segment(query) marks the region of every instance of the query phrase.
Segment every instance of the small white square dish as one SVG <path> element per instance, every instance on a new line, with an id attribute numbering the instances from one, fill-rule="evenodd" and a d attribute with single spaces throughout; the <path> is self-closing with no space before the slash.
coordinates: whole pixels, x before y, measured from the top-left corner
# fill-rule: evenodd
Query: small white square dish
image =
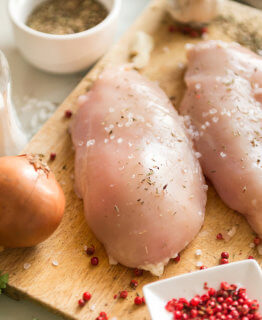
<path id="1" fill-rule="evenodd" d="M 173 298 L 179 298 L 183 297 L 187 299 L 192 299 L 197 294 L 203 294 L 207 291 L 203 288 L 206 281 L 208 286 L 218 289 L 221 282 L 225 281 L 231 284 L 235 284 L 246 288 L 249 298 L 258 300 L 260 304 L 260 308 L 259 311 L 262 312 L 262 272 L 260 267 L 255 260 L 244 260 L 246 261 L 237 262 L 219 266 L 167 279 L 158 281 L 144 286 L 143 290 L 145 297 L 147 306 L 149 310 L 152 320 L 169 320 L 173 319 L 172 313 L 167 312 L 165 309 L 167 302 Z"/>

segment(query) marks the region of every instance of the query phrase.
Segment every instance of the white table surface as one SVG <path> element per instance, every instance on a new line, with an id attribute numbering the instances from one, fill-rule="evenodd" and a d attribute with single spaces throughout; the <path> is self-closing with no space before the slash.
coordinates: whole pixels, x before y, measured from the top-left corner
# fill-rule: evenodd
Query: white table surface
<path id="1" fill-rule="evenodd" d="M 19 113 L 19 108 L 23 103 L 23 98 L 26 96 L 43 100 L 48 100 L 60 104 L 81 79 L 84 74 L 79 74 L 64 76 L 57 76 L 44 73 L 27 64 L 20 55 L 15 46 L 12 33 L 11 25 L 10 25 L 6 8 L 8 0 L 0 0 L 0 48 L 5 54 L 9 62 L 11 70 L 13 83 L 13 93 L 16 98 L 18 113 L 26 128 L 26 123 L 32 115 Z M 4 295 L 0 295 L 0 320 L 31 320 L 35 318 L 38 320 L 59 320 L 61 318 L 50 313 L 43 308 L 29 301 L 14 301 Z M 140 13 L 150 0 L 123 0 L 122 9 L 116 38 L 118 39 Z"/>

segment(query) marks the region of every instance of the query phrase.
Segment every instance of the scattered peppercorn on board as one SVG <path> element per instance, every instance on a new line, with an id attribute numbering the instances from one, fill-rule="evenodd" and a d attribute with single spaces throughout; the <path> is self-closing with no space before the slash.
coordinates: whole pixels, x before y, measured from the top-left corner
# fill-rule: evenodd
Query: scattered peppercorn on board
<path id="1" fill-rule="evenodd" d="M 74 154 L 68 128 L 71 120 L 64 116 L 66 110 L 72 110 L 74 114 L 77 108 L 76 97 L 88 91 L 99 74 L 107 65 L 128 62 L 130 45 L 137 30 L 142 30 L 154 36 L 155 47 L 148 65 L 140 72 L 151 79 L 157 81 L 171 99 L 177 108 L 185 89 L 183 80 L 184 70 L 181 66 L 186 62 L 185 51 L 185 43 L 195 43 L 201 40 L 173 31 L 173 21 L 166 12 L 163 0 L 155 0 L 147 9 L 124 37 L 87 75 L 51 118 L 36 135 L 26 148 L 25 152 L 44 154 L 47 161 L 52 153 L 56 153 L 56 159 L 49 163 L 65 193 L 67 201 L 65 216 L 59 228 L 48 240 L 34 248 L 20 249 L 8 249 L 0 253 L 0 270 L 9 273 L 10 277 L 7 293 L 15 298 L 28 298 L 37 301 L 55 312 L 62 314 L 66 319 L 95 319 L 101 311 L 105 311 L 111 319 L 115 317 L 119 320 L 149 320 L 150 316 L 145 305 L 134 306 L 135 294 L 142 294 L 143 285 L 159 279 L 147 273 L 139 277 L 135 276 L 132 270 L 119 265 L 110 267 L 105 251 L 88 227 L 84 219 L 82 201 L 78 199 L 74 192 L 72 179 L 74 163 Z M 222 250 L 230 253 L 229 262 L 245 259 L 252 254 L 262 266 L 262 259 L 250 245 L 253 241 L 255 236 L 244 218 L 224 205 L 212 187 L 210 185 L 204 226 L 197 237 L 181 254 L 181 260 L 177 262 L 171 261 L 166 268 L 162 279 L 199 269 L 200 261 L 207 267 L 218 265 Z M 222 15 L 208 27 L 208 39 L 235 40 L 254 49 L 258 49 L 260 39 L 259 30 L 262 26 L 262 12 L 240 4 L 226 1 Z M 89 256 L 84 252 L 84 246 L 90 246 L 95 245 L 95 256 L 99 257 L 99 263 L 96 267 L 91 265 Z M 216 239 L 217 234 L 232 229 L 236 229 L 236 233 L 229 242 Z M 86 290 L 93 294 L 91 299 L 82 309 L 78 305 L 78 301 Z M 123 290 L 128 290 L 127 299 L 114 299 L 114 295 Z M 138 280 L 138 287 L 132 290 L 129 284 L 132 279 Z M 200 248 L 203 254 L 198 256 Z"/>

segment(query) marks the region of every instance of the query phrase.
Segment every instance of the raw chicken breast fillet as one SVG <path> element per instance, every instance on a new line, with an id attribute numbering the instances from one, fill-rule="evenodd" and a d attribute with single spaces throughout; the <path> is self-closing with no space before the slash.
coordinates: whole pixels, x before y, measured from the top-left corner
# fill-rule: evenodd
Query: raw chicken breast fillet
<path id="1" fill-rule="evenodd" d="M 253 229 L 262 237 L 262 111 L 261 107 L 262 97 L 262 58 L 248 50 L 235 43 L 226 43 L 219 41 L 209 41 L 198 44 L 188 51 L 189 64 L 185 79 L 188 88 L 180 108 L 182 114 L 187 115 L 185 118 L 189 126 L 189 130 L 195 140 L 195 146 L 202 155 L 200 161 L 205 175 L 211 180 L 222 199 L 229 207 L 245 215 Z"/>
<path id="2" fill-rule="evenodd" d="M 146 269 L 157 275 L 161 275 L 165 264 L 179 253 L 198 233 L 203 223 L 206 200 L 206 188 L 199 163 L 195 156 L 191 143 L 185 133 L 182 122 L 166 95 L 157 85 L 145 79 L 135 71 L 128 71 L 126 66 L 105 71 L 99 78 L 90 92 L 83 99 L 72 128 L 72 137 L 75 148 L 75 169 L 76 191 L 84 201 L 85 214 L 88 224 L 98 238 L 104 245 L 112 263 L 120 263 L 126 266 Z"/>

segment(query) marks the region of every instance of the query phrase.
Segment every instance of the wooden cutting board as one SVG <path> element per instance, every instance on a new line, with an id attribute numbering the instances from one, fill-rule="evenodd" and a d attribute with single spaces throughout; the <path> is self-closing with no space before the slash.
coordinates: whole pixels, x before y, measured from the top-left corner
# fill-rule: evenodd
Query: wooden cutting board
<path id="1" fill-rule="evenodd" d="M 65 216 L 58 230 L 46 241 L 35 248 L 6 250 L 0 254 L 0 269 L 11 274 L 7 293 L 14 297 L 29 298 L 39 302 L 54 311 L 63 315 L 69 319 L 94 320 L 100 311 L 106 311 L 110 317 L 127 320 L 150 320 L 149 314 L 145 306 L 136 307 L 133 303 L 136 293 L 141 294 L 143 285 L 159 279 L 147 273 L 137 279 L 140 285 L 136 291 L 129 288 L 129 281 L 134 278 L 133 271 L 122 266 L 110 266 L 105 252 L 84 221 L 82 202 L 76 196 L 73 189 L 73 177 L 74 155 L 68 129 L 70 121 L 64 118 L 64 111 L 68 109 L 76 111 L 76 98 L 88 90 L 101 71 L 107 66 L 128 61 L 130 43 L 131 43 L 137 30 L 143 30 L 154 37 L 155 47 L 149 65 L 141 71 L 147 77 L 158 82 L 171 99 L 177 108 L 184 91 L 182 63 L 186 62 L 185 55 L 185 44 L 200 41 L 175 32 L 169 32 L 169 27 L 173 23 L 165 11 L 163 1 L 157 0 L 152 3 L 123 38 L 94 68 L 82 81 L 28 145 L 25 152 L 42 153 L 48 159 L 51 152 L 57 152 L 57 159 L 50 165 L 63 188 L 67 201 Z M 205 224 L 199 235 L 182 253 L 180 263 L 170 262 L 162 278 L 168 277 L 196 270 L 196 263 L 200 260 L 208 267 L 217 265 L 221 251 L 230 251 L 230 262 L 245 259 L 250 255 L 255 256 L 262 265 L 262 260 L 250 246 L 254 235 L 244 218 L 224 205 L 212 187 L 209 187 Z M 262 13 L 254 9 L 232 2 L 226 2 L 224 6 L 222 16 L 209 27 L 209 39 L 237 40 L 246 44 L 253 49 L 260 45 L 260 34 L 256 31 L 262 28 Z M 84 251 L 84 245 L 96 245 L 96 255 L 100 260 L 99 267 L 90 266 L 90 259 Z M 236 235 L 228 242 L 216 240 L 216 234 L 232 228 L 237 227 Z M 78 308 L 77 303 L 83 292 L 88 290 L 93 294 L 92 300 L 82 309 Z M 112 296 L 125 289 L 130 293 L 126 300 L 114 300 Z M 195 254 L 196 249 L 201 249 L 204 254 L 198 259 Z M 24 264 L 31 264 L 29 269 L 24 269 Z M 57 261 L 60 265 L 54 266 L 52 261 Z"/>

